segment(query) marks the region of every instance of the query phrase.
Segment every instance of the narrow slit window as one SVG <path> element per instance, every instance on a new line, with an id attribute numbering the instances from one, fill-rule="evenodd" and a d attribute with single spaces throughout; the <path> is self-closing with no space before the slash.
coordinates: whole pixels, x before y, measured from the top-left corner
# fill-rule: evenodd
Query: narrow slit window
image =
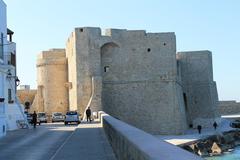
<path id="1" fill-rule="evenodd" d="M 8 103 L 12 103 L 12 94 L 11 89 L 8 89 Z"/>
<path id="2" fill-rule="evenodd" d="M 104 68 L 104 72 L 108 72 L 109 70 L 109 66 L 105 66 Z"/>
<path id="3" fill-rule="evenodd" d="M 4 50 L 3 48 L 4 44 L 4 40 L 3 33 L 1 33 L 0 42 L 0 59 L 4 59 L 3 58 L 4 53 L 3 55 Z"/>

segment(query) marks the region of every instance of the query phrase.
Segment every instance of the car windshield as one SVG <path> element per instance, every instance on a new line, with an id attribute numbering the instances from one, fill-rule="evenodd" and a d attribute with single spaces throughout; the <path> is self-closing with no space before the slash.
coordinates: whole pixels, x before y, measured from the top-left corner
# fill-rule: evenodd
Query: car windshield
<path id="1" fill-rule="evenodd" d="M 66 115 L 77 115 L 77 112 L 67 112 Z"/>
<path id="2" fill-rule="evenodd" d="M 45 113 L 38 113 L 38 116 L 41 117 L 45 117 Z"/>
<path id="3" fill-rule="evenodd" d="M 54 116 L 62 116 L 62 113 L 54 113 Z"/>

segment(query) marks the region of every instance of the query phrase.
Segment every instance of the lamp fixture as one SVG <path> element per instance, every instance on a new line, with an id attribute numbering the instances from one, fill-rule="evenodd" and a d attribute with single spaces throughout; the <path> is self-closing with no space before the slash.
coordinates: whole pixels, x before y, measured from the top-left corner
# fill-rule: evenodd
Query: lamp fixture
<path id="1" fill-rule="evenodd" d="M 19 78 L 16 76 L 12 76 L 12 74 L 10 70 L 8 70 L 7 77 L 7 79 L 11 80 L 12 78 L 15 82 L 16 86 L 19 86 L 20 82 Z"/>

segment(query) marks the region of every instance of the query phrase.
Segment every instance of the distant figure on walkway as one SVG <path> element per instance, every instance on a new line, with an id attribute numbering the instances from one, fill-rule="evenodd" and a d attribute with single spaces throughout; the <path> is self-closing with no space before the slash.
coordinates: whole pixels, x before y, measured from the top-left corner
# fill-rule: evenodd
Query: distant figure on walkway
<path id="1" fill-rule="evenodd" d="M 86 111 L 87 119 L 87 123 L 89 121 L 91 124 L 91 110 L 89 106 L 88 109 Z"/>
<path id="2" fill-rule="evenodd" d="M 200 135 L 201 133 L 202 126 L 200 125 L 197 126 L 198 132 Z"/>
<path id="3" fill-rule="evenodd" d="M 214 129 L 216 130 L 218 125 L 217 126 L 216 120 L 213 124 Z"/>
<path id="4" fill-rule="evenodd" d="M 34 126 L 34 128 L 36 128 L 37 120 L 37 115 L 35 111 L 34 112 L 32 116 L 32 122 Z"/>

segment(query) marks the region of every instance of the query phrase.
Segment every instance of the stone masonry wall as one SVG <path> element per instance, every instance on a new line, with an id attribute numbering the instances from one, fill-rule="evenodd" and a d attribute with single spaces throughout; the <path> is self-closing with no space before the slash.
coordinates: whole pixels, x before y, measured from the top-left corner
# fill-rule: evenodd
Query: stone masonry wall
<path id="1" fill-rule="evenodd" d="M 188 123 L 193 125 L 194 128 L 198 125 L 202 125 L 204 127 L 212 127 L 213 122 L 220 116 L 217 113 L 217 106 L 218 98 L 217 93 L 216 84 L 213 80 L 212 61 L 211 52 L 207 51 L 195 51 L 191 52 L 179 52 L 177 55 L 179 63 L 180 61 L 181 74 L 181 78 L 186 102 L 185 107 L 187 111 Z"/>
<path id="2" fill-rule="evenodd" d="M 180 134 L 184 132 L 191 123 L 194 127 L 200 123 L 205 128 L 214 122 L 219 117 L 216 110 L 218 100 L 216 84 L 213 80 L 211 52 L 207 51 L 185 52 L 178 53 L 176 59 L 176 38 L 174 33 L 147 33 L 143 30 L 108 29 L 103 36 L 100 28 L 88 27 L 75 28 L 67 41 L 66 56 L 68 60 L 68 76 L 69 98 L 70 110 L 78 110 L 83 116 L 86 108 L 90 106 L 94 112 L 102 109 L 108 113 L 124 121 L 148 132 L 154 134 Z"/>
<path id="3" fill-rule="evenodd" d="M 17 90 L 17 97 L 18 97 L 21 104 L 25 105 L 26 102 L 29 102 L 30 104 L 29 108 L 30 106 L 29 112 L 32 113 L 35 109 L 36 111 L 36 108 L 32 106 L 34 99 L 37 93 L 37 90 L 31 90 L 25 89 L 27 90 L 23 89 L 25 90 Z"/>
<path id="4" fill-rule="evenodd" d="M 47 115 L 51 115 L 53 111 L 54 112 L 60 112 L 65 113 L 68 109 L 68 89 L 67 64 L 67 60 L 65 56 L 65 50 L 63 49 L 53 49 L 48 51 L 44 51 L 38 55 L 37 66 L 38 84 L 39 92 L 43 92 L 38 94 L 41 98 L 40 94 L 42 95 L 43 101 L 43 110 Z M 38 107 L 41 108 L 41 106 Z M 40 104 L 42 103 L 37 103 Z"/>
<path id="5" fill-rule="evenodd" d="M 202 158 L 195 155 L 178 147 L 161 140 L 157 139 L 152 135 L 147 133 L 121 121 L 114 118 L 106 114 L 102 113 L 101 116 L 101 121 L 105 132 L 111 145 L 116 156 L 118 160 L 158 160 L 162 159 L 167 160 L 203 160 Z"/>
<path id="6" fill-rule="evenodd" d="M 77 103 L 79 111 L 83 114 L 86 108 L 91 100 L 93 88 L 92 77 L 102 77 L 103 82 L 99 81 L 96 85 L 99 86 L 103 83 L 102 90 L 102 97 L 103 109 L 110 114 L 122 119 L 124 121 L 153 134 L 178 134 L 183 133 L 186 128 L 186 118 L 183 104 L 182 97 L 176 96 L 181 94 L 181 88 L 177 82 L 176 49 L 176 42 L 174 33 L 147 33 L 144 31 L 132 31 L 112 29 L 106 31 L 106 35 L 102 37 L 100 28 L 92 28 L 88 27 L 84 28 L 76 28 L 70 37 L 67 43 L 67 58 L 71 54 L 76 57 L 76 73 L 74 78 L 75 82 L 68 81 L 77 87 Z M 101 108 L 100 102 L 99 106 L 95 111 Z M 69 62 L 69 68 L 73 65 Z M 100 86 L 95 88 L 101 89 Z M 70 95 L 71 98 L 71 90 Z"/>
<path id="7" fill-rule="evenodd" d="M 178 86 L 177 81 L 176 52 L 176 45 L 174 33 L 155 33 L 153 34 L 142 31 L 110 30 L 108 33 L 116 44 L 115 45 L 111 44 L 104 45 L 101 50 L 101 66 L 103 71 L 107 65 L 108 69 L 106 72 L 102 71 L 103 80 L 103 94 L 102 98 L 104 111 L 124 121 L 152 134 L 182 134 L 186 128 L 186 118 L 182 99 L 177 96 L 181 91 Z"/>
<path id="8" fill-rule="evenodd" d="M 235 101 L 219 101 L 218 108 L 219 113 L 222 115 L 228 115 L 239 114 L 240 112 L 240 103 Z"/>
<path id="9" fill-rule="evenodd" d="M 77 76 L 78 74 L 77 70 L 76 45 L 76 39 L 75 32 L 73 32 L 68 39 L 66 43 L 66 55 L 68 62 L 68 75 L 69 93 L 69 110 L 73 111 L 75 110 L 79 110 L 79 106 L 78 101 L 80 95 L 78 95 L 77 84 Z"/>

